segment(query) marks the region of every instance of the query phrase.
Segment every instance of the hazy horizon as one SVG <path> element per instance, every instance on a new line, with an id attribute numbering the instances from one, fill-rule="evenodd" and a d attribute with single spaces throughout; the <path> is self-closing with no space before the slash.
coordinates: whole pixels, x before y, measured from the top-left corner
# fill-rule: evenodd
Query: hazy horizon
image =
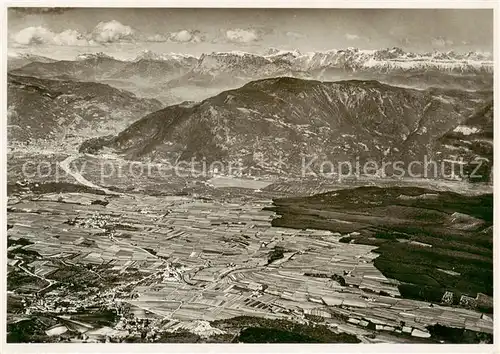
<path id="1" fill-rule="evenodd" d="M 493 11 L 470 9 L 247 9 L 229 9 L 79 8 L 75 9 L 39 8 L 10 8 L 8 15 L 8 42 L 9 52 L 23 52 L 68 58 L 87 52 L 102 52 L 120 57 L 133 57 L 139 50 L 151 50 L 157 52 L 176 52 L 197 55 L 208 52 L 240 50 L 250 52 L 261 52 L 271 47 L 304 51 L 315 51 L 353 47 L 364 49 L 377 49 L 397 46 L 409 51 L 426 52 L 435 50 L 464 52 L 471 51 L 493 52 Z"/>

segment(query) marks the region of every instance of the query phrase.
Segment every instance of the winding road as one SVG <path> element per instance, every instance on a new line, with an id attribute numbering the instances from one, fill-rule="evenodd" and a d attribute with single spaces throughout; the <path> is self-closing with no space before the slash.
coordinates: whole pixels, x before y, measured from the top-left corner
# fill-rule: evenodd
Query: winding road
<path id="1" fill-rule="evenodd" d="M 80 157 L 86 156 L 83 154 L 77 154 L 68 156 L 65 160 L 59 162 L 59 165 L 64 172 L 71 176 L 79 183 L 85 186 L 95 189 L 100 190 L 107 194 L 112 195 L 122 195 L 122 193 L 112 191 L 108 189 L 95 184 L 87 179 L 81 175 L 80 170 L 73 171 L 71 167 L 71 163 Z"/>
<path id="2" fill-rule="evenodd" d="M 46 289 L 57 283 L 57 281 L 45 278 L 45 277 L 38 275 L 28 270 L 27 268 L 23 267 L 23 264 L 26 262 L 23 260 L 21 260 L 17 266 L 20 269 L 29 275 L 40 279 L 46 282 L 48 282 L 48 285 L 41 289 L 37 291 L 37 293 L 41 293 L 42 292 Z"/>

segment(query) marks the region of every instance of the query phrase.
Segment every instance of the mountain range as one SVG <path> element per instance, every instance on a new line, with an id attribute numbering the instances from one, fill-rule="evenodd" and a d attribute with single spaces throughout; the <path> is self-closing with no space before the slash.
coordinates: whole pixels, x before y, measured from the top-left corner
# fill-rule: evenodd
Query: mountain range
<path id="1" fill-rule="evenodd" d="M 350 79 L 375 80 L 396 85 L 404 85 L 419 88 L 427 88 L 432 86 L 468 89 L 491 89 L 493 85 L 493 62 L 491 57 L 485 54 L 473 52 L 463 54 L 451 52 L 444 53 L 438 52 L 421 54 L 406 52 L 399 48 L 379 50 L 360 50 L 356 48 L 305 53 L 272 49 L 262 55 L 242 52 L 215 52 L 197 57 L 180 54 L 157 54 L 146 50 L 133 60 L 119 60 L 103 53 L 81 55 L 74 60 L 52 61 L 32 61 L 24 66 L 13 70 L 14 74 L 56 79 L 103 82 L 122 89 L 129 90 L 140 96 L 159 99 L 165 104 L 179 103 L 188 100 L 198 101 L 209 97 L 218 91 L 236 88 L 252 80 L 285 76 L 314 80 L 331 81 Z"/>
<path id="2" fill-rule="evenodd" d="M 14 70 L 25 66 L 31 63 L 37 62 L 38 63 L 52 63 L 58 60 L 50 58 L 44 56 L 32 54 L 12 54 L 8 56 L 7 67 L 8 71 Z"/>
<path id="3" fill-rule="evenodd" d="M 256 170 L 272 173 L 299 174 L 306 159 L 309 163 L 314 156 L 315 162 L 308 164 L 312 170 L 318 171 L 323 161 L 337 162 L 352 161 L 354 156 L 359 157 L 360 161 L 411 160 L 420 159 L 429 154 L 433 156 L 440 138 L 454 129 L 476 112 L 478 106 L 491 100 L 492 91 L 481 91 L 471 92 L 436 88 L 420 90 L 392 86 L 375 81 L 350 80 L 335 82 L 324 82 L 285 77 L 253 81 L 237 89 L 225 91 L 201 102 L 173 105 L 147 115 L 111 139 L 84 146 L 84 150 L 96 151 L 103 146 L 109 146 L 130 159 L 144 159 L 174 163 L 193 159 L 210 163 L 216 160 L 234 164 L 241 163 L 246 174 Z"/>
<path id="4" fill-rule="evenodd" d="M 119 60 L 103 53 L 83 54 L 72 60 L 59 61 L 32 55 L 19 55 L 10 59 L 13 68 L 8 75 L 8 102 L 9 140 L 54 139 L 63 134 L 79 134 L 88 137 L 111 135 L 103 139 L 91 139 L 81 146 L 82 151 L 94 153 L 105 145 L 130 159 L 176 162 L 194 159 L 210 162 L 241 163 L 246 174 L 255 172 L 298 174 L 305 162 L 313 172 L 325 167 L 322 162 L 337 163 L 358 158 L 360 163 L 371 160 L 379 162 L 420 160 L 425 156 L 443 161 L 464 160 L 470 170 L 475 162 L 482 161 L 482 181 L 491 179 L 493 147 L 492 59 L 483 53 L 408 53 L 398 48 L 370 51 L 349 48 L 342 50 L 308 53 L 272 49 L 262 55 L 238 52 L 204 54 L 199 57 L 180 54 L 157 54 L 146 50 L 133 60 Z"/>

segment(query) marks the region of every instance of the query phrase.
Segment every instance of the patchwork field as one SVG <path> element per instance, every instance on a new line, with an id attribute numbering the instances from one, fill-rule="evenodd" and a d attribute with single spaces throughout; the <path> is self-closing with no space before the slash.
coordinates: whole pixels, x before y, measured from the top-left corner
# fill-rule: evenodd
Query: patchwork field
<path id="1" fill-rule="evenodd" d="M 460 330 L 462 340 L 472 342 L 491 341 L 493 322 L 488 305 L 491 299 L 486 276 L 491 269 L 491 233 L 478 238 L 465 249 L 459 238 L 488 228 L 488 204 L 483 200 L 469 212 L 475 216 L 454 221 L 457 236 L 390 236 L 401 232 L 398 220 L 414 220 L 416 227 L 422 227 L 431 216 L 436 224 L 444 211 L 417 212 L 410 206 L 397 214 L 388 200 L 383 211 L 380 205 L 365 205 L 364 209 L 355 201 L 353 192 L 345 191 L 344 203 L 336 202 L 318 212 L 322 197 L 312 197 L 314 209 L 308 200 L 271 199 L 275 194 L 247 189 L 204 186 L 198 195 L 151 195 L 121 191 L 112 195 L 75 183 L 41 183 L 13 184 L 8 201 L 8 248 L 9 326 L 10 340 L 47 341 L 58 338 L 74 341 L 168 341 L 264 341 L 274 330 L 284 341 L 292 333 L 310 341 L 411 342 L 420 341 L 452 341 Z M 477 269 L 449 268 L 445 260 L 429 274 L 439 275 L 445 290 L 457 290 L 449 303 L 444 296 L 431 298 L 421 291 L 414 296 L 407 284 L 422 285 L 419 279 L 403 279 L 391 266 L 402 269 L 406 257 L 447 250 L 444 239 L 452 246 L 454 256 L 476 259 Z M 321 326 L 338 337 L 312 336 L 308 326 Z M 446 283 L 450 279 L 463 279 L 463 283 Z M 290 328 L 287 321 L 305 326 Z M 355 204 L 358 211 L 353 214 L 348 209 Z M 391 227 L 393 231 L 380 232 L 382 227 Z M 378 191 L 372 191 L 371 198 L 379 198 Z M 400 203 L 416 203 L 410 199 Z"/>

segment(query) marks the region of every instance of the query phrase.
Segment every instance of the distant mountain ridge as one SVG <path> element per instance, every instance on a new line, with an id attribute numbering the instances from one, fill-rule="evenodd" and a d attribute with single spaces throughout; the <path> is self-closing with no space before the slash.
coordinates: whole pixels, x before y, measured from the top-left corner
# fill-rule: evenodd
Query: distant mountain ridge
<path id="1" fill-rule="evenodd" d="M 398 48 L 379 50 L 360 50 L 356 48 L 350 48 L 343 50 L 333 50 L 321 52 L 302 53 L 298 51 L 271 50 L 265 55 L 261 55 L 242 52 L 227 52 L 204 54 L 200 57 L 196 66 L 183 77 L 173 80 L 170 86 L 216 82 L 241 85 L 244 81 L 281 76 L 285 76 L 326 81 L 349 79 L 377 80 L 393 84 L 403 84 L 427 87 L 432 86 L 440 86 L 440 81 L 445 80 L 447 84 L 454 83 L 456 87 L 469 85 L 482 88 L 492 87 L 493 61 L 488 56 L 478 53 L 459 54 L 452 52 L 443 53 L 439 52 L 423 54 L 410 53 Z"/>
<path id="2" fill-rule="evenodd" d="M 359 69 L 363 67 L 379 67 L 389 69 L 399 68 L 403 70 L 420 69 L 426 66 L 438 68 L 445 70 L 456 70 L 462 72 L 475 70 L 491 72 L 493 68 L 493 58 L 491 53 L 477 52 L 460 53 L 452 51 L 443 52 L 439 51 L 424 53 L 407 52 L 400 48 L 396 47 L 377 50 L 365 50 L 351 47 L 344 49 L 335 49 L 323 51 L 307 52 L 302 52 L 298 50 L 283 50 L 275 48 L 271 48 L 262 54 L 238 51 L 204 53 L 199 56 L 175 53 L 158 53 L 148 50 L 141 51 L 134 59 L 119 59 L 103 52 L 79 54 L 74 61 L 88 60 L 107 59 L 124 62 L 136 62 L 141 60 L 162 61 L 177 61 L 181 63 L 187 60 L 196 60 L 200 68 L 204 66 L 208 68 L 207 60 L 217 59 L 227 64 L 243 59 L 249 62 L 258 60 L 268 63 L 273 62 L 278 64 L 287 62 L 293 66 L 295 70 L 303 71 L 327 67 L 341 66 L 345 68 Z M 45 58 L 32 54 L 10 54 L 10 60 L 18 57 Z M 46 58 L 53 62 L 61 60 Z"/>
<path id="3" fill-rule="evenodd" d="M 43 63 L 49 63 L 58 61 L 58 60 L 50 58 L 43 56 L 32 54 L 25 54 L 9 53 L 7 59 L 7 70 L 9 71 L 17 69 L 34 62 Z"/>
<path id="4" fill-rule="evenodd" d="M 14 74 L 56 79 L 104 82 L 119 88 L 130 90 L 141 96 L 159 98 L 167 105 L 188 100 L 201 100 L 210 96 L 213 92 L 206 93 L 204 89 L 211 88 L 222 90 L 235 88 L 253 80 L 284 76 L 325 81 L 333 81 L 351 79 L 376 80 L 394 85 L 404 85 L 417 88 L 440 87 L 451 87 L 478 90 L 493 88 L 493 61 L 489 55 L 477 52 L 462 53 L 448 52 L 438 52 L 421 54 L 406 52 L 399 48 L 376 50 L 362 50 L 355 48 L 306 53 L 273 49 L 261 55 L 243 52 L 215 52 L 197 57 L 189 55 L 168 53 L 162 54 L 145 51 L 132 60 L 120 60 L 103 53 L 85 54 L 78 56 L 77 60 L 67 60 L 51 62 L 32 62 L 13 71 Z"/>
<path id="5" fill-rule="evenodd" d="M 463 54 L 452 52 L 438 52 L 421 54 L 406 52 L 400 48 L 395 48 L 379 50 L 362 50 L 356 48 L 302 53 L 298 51 L 285 51 L 271 48 L 265 55 L 260 55 L 241 52 L 214 53 L 201 55 L 197 70 L 205 69 L 209 70 L 214 69 L 214 61 L 226 64 L 233 62 L 244 61 L 251 63 L 273 63 L 277 65 L 289 65 L 291 70 L 300 71 L 308 71 L 329 68 L 335 68 L 354 71 L 359 70 L 371 70 L 389 71 L 393 70 L 410 71 L 418 71 L 423 69 L 464 73 L 491 72 L 493 68 L 493 59 L 484 53 L 471 52 Z"/>

